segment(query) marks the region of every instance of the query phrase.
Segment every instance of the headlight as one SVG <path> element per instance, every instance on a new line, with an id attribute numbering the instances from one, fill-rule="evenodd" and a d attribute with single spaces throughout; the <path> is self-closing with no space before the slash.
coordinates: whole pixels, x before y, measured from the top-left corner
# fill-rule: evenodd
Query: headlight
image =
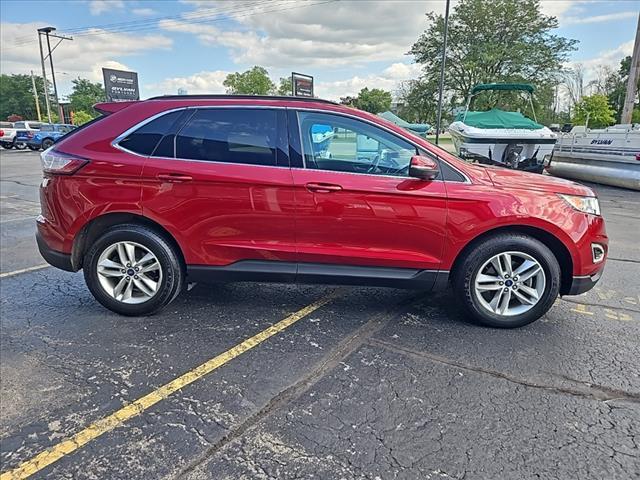
<path id="1" fill-rule="evenodd" d="M 591 197 L 557 194 L 572 207 L 577 210 L 581 212 L 600 216 L 601 213 L 599 203 L 597 197 Z"/>

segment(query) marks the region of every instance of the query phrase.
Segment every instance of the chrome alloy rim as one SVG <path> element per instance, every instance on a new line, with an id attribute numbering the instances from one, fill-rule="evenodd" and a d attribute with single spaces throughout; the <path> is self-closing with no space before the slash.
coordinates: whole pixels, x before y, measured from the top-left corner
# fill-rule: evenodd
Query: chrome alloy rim
<path id="1" fill-rule="evenodd" d="M 128 304 L 138 304 L 149 300 L 156 294 L 162 280 L 162 269 L 157 258 L 148 248 L 135 242 L 123 241 L 114 244 L 105 249 L 98 259 L 97 266 L 97 271 L 99 282 L 106 293 L 116 300 Z"/>
<path id="2" fill-rule="evenodd" d="M 529 255 L 521 252 L 510 251 L 495 255 L 482 265 L 477 274 L 474 281 L 474 292 L 477 299 L 484 308 L 492 313 L 503 316 L 513 316 L 525 313 L 534 307 L 540 300 L 544 292 L 546 284 L 545 272 L 539 262 Z"/>

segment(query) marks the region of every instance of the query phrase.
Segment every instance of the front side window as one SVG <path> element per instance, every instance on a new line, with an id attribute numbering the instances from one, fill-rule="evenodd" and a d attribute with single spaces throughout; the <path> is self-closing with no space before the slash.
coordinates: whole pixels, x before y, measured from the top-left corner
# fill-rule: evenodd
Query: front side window
<path id="1" fill-rule="evenodd" d="M 408 176 L 410 160 L 417 152 L 413 145 L 394 135 L 367 123 L 337 115 L 312 112 L 299 112 L 298 117 L 302 138 L 306 168 L 368 174 Z"/>
<path id="2" fill-rule="evenodd" d="M 182 111 L 173 111 L 165 114 L 156 118 L 137 129 L 119 142 L 119 145 L 128 150 L 146 156 L 151 155 L 154 150 L 160 141 L 172 128 L 182 113 Z"/>
<path id="3" fill-rule="evenodd" d="M 273 166 L 277 166 L 277 152 L 279 143 L 278 134 L 278 118 L 277 111 L 268 109 L 221 108 L 215 109 L 199 109 L 176 136 L 176 157 L 184 159 Z"/>

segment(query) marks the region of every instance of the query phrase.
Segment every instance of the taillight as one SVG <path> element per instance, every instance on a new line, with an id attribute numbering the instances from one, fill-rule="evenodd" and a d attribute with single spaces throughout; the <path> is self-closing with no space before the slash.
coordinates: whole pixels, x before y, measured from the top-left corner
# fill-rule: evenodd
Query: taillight
<path id="1" fill-rule="evenodd" d="M 0 128 L 0 137 L 3 137 L 4 135 L 4 130 L 1 130 Z"/>
<path id="2" fill-rule="evenodd" d="M 34 134 L 33 132 L 29 132 L 29 130 L 26 134 L 27 138 L 31 138 L 29 139 L 33 138 Z"/>
<path id="3" fill-rule="evenodd" d="M 41 154 L 41 159 L 43 172 L 48 174 L 63 175 L 70 175 L 76 172 L 90 161 L 83 158 L 57 151 L 50 147 Z"/>

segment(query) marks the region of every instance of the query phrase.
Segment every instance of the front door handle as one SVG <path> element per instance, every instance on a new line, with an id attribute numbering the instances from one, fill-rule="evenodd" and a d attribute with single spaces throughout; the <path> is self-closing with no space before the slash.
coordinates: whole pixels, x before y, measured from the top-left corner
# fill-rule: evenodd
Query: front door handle
<path id="1" fill-rule="evenodd" d="M 174 183 L 188 182 L 193 180 L 192 176 L 176 173 L 161 173 L 157 175 L 157 178 L 163 181 Z"/>
<path id="2" fill-rule="evenodd" d="M 323 193 L 329 193 L 339 191 L 343 189 L 340 185 L 327 183 L 308 183 L 305 185 L 308 190 L 312 192 Z"/>

